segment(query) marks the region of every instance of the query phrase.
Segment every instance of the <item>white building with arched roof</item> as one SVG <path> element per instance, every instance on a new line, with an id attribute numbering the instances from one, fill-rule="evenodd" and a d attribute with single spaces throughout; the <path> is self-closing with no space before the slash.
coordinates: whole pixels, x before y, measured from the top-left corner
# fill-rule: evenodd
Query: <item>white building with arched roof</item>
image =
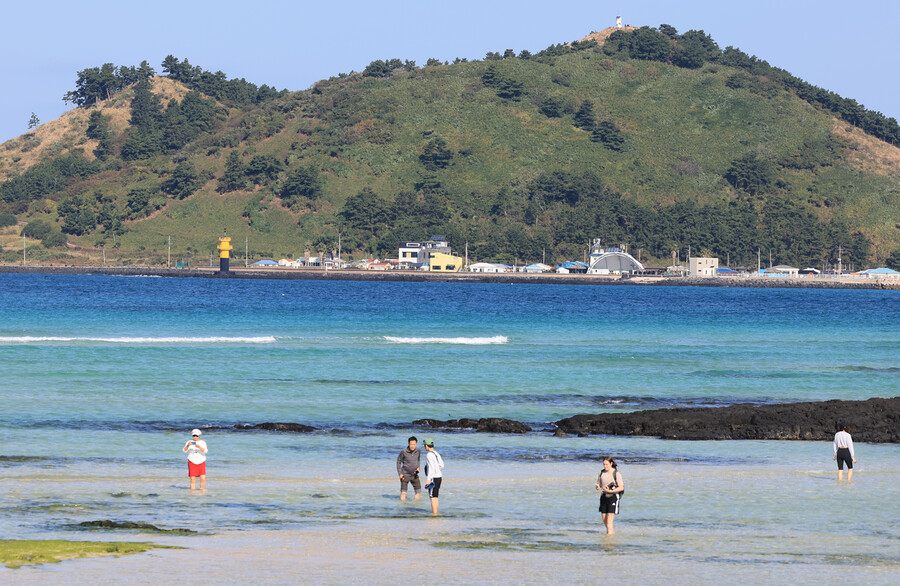
<path id="1" fill-rule="evenodd" d="M 639 272 L 644 270 L 644 266 L 636 259 L 622 249 L 617 247 L 604 247 L 601 243 L 601 239 L 594 239 L 590 256 L 590 260 L 588 274 L 615 274 Z"/>

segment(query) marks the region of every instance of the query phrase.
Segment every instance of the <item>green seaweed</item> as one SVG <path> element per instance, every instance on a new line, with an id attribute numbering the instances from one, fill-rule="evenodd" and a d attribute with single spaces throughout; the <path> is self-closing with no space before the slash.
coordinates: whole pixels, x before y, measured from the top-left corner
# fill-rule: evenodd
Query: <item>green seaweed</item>
<path id="1" fill-rule="evenodd" d="M 144 542 L 103 542 L 48 540 L 0 540 L 0 564 L 13 569 L 26 565 L 31 565 L 47 563 L 57 563 L 65 560 L 101 556 L 118 556 L 145 552 L 152 549 L 183 549 L 175 546 L 165 546 Z"/>

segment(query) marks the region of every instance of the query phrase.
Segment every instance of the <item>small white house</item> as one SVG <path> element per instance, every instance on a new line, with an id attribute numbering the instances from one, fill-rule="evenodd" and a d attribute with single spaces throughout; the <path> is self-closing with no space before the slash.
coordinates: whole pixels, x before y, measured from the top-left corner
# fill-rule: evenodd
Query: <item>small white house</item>
<path id="1" fill-rule="evenodd" d="M 799 276 L 799 268 L 785 265 L 776 266 L 761 270 L 760 273 L 767 277 L 783 277 L 794 278 Z"/>
<path id="2" fill-rule="evenodd" d="M 554 268 L 543 263 L 536 263 L 524 267 L 523 272 L 528 273 L 538 273 L 551 272 Z"/>
<path id="3" fill-rule="evenodd" d="M 469 272 L 494 273 L 501 273 L 510 272 L 512 268 L 508 265 L 497 263 L 475 263 L 468 266 Z"/>

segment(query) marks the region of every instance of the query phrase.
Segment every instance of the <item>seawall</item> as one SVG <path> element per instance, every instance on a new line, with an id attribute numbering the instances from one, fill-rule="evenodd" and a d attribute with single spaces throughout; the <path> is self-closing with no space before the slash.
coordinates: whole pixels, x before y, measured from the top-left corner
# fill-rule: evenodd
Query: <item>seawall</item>
<path id="1" fill-rule="evenodd" d="M 437 282 L 535 284 L 676 286 L 775 288 L 852 289 L 900 289 L 900 280 L 856 279 L 727 277 L 702 278 L 680 277 L 661 277 L 543 273 L 539 274 L 512 273 L 438 273 L 399 270 L 377 271 L 344 269 L 338 270 L 274 268 L 269 269 L 234 267 L 224 275 L 214 268 L 177 269 L 160 267 L 134 266 L 101 267 L 97 266 L 42 266 L 0 265 L 0 273 L 65 274 L 136 276 L 151 276 L 181 278 L 242 279 L 362 281 L 401 282 Z"/>

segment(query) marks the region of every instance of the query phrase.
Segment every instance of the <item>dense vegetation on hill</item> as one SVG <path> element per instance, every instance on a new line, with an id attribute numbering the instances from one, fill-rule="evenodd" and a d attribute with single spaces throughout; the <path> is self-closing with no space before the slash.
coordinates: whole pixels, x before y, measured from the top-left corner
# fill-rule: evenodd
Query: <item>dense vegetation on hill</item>
<path id="1" fill-rule="evenodd" d="M 590 239 L 599 238 L 661 263 L 691 251 L 755 266 L 757 251 L 777 263 L 820 266 L 835 261 L 840 246 L 845 263 L 882 263 L 900 246 L 899 131 L 897 122 L 730 47 L 723 50 L 701 30 L 681 34 L 666 25 L 613 32 L 602 46 L 591 40 L 552 46 L 538 52 L 491 52 L 481 61 L 430 59 L 424 67 L 400 59 L 375 60 L 361 73 L 342 74 L 293 94 L 208 72 L 170 55 L 161 65 L 168 78 L 157 77 L 146 62 L 137 67 L 104 66 L 79 72 L 75 90 L 65 96 L 80 108 L 0 147 L 0 167 L 9 177 L 0 187 L 0 211 L 59 230 L 81 247 L 117 247 L 121 259 L 158 259 L 170 234 L 176 254 L 205 258 L 223 227 L 256 256 L 289 256 L 338 248 L 366 255 L 395 256 L 397 243 L 444 233 L 458 251 L 468 242 L 470 259 L 512 261 L 581 259 Z"/>

